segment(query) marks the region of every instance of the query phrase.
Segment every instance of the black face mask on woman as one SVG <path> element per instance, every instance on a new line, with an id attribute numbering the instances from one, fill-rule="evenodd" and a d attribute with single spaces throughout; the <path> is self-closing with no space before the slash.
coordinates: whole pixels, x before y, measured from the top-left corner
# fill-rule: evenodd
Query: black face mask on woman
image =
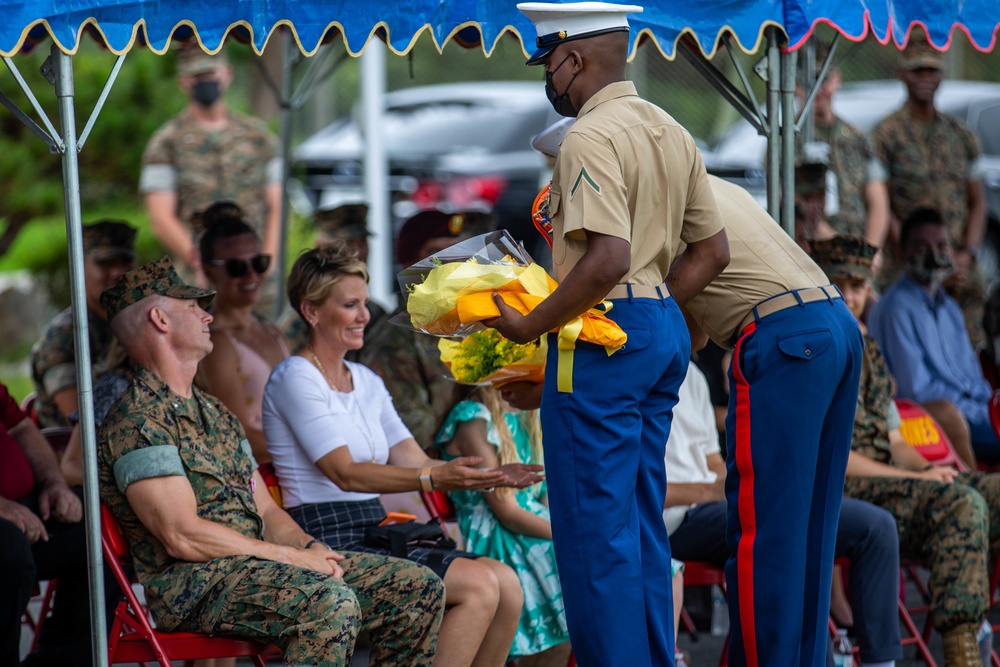
<path id="1" fill-rule="evenodd" d="M 553 83 L 553 75 L 565 63 L 569 56 L 566 56 L 554 70 L 545 72 L 545 91 L 548 99 L 556 112 L 561 115 L 567 117 L 577 117 L 578 111 L 573 105 L 568 95 L 568 91 L 577 76 L 575 74 L 562 93 L 556 93 Z"/>

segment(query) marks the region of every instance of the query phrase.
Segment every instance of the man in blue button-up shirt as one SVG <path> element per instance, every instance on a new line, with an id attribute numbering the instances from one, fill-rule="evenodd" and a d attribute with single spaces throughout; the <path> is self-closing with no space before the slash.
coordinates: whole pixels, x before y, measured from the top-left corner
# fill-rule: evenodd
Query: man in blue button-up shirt
<path id="1" fill-rule="evenodd" d="M 959 409 L 967 423 L 973 451 L 978 459 L 989 462 L 1000 462 L 1000 444 L 990 422 L 988 406 L 992 391 L 983 376 L 958 304 L 941 289 L 941 283 L 954 269 L 954 259 L 947 228 L 937 210 L 921 209 L 909 216 L 901 228 L 900 249 L 906 271 L 886 292 L 871 313 L 869 324 L 871 333 L 879 343 L 889 368 L 898 383 L 897 396 L 923 403 L 950 401 Z"/>

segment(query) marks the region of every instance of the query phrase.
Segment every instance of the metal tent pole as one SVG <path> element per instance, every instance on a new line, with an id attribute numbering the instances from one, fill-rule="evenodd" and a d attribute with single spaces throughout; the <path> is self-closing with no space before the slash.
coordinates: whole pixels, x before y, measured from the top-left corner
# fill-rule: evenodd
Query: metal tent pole
<path id="1" fill-rule="evenodd" d="M 766 29 L 767 41 L 767 56 L 766 73 L 767 92 L 766 103 L 768 133 L 766 175 L 767 173 L 767 197 L 768 211 L 775 220 L 780 220 L 780 125 L 779 112 L 780 90 L 780 70 L 779 33 L 776 27 L 771 26 Z"/>
<path id="2" fill-rule="evenodd" d="M 104 593 L 103 562 L 100 535 L 100 514 L 97 472 L 97 450 L 95 433 L 87 307 L 83 269 L 82 224 L 78 159 L 78 145 L 75 120 L 74 81 L 71 56 L 62 52 L 53 43 L 50 61 L 54 67 L 54 82 L 59 110 L 59 118 L 63 143 L 62 160 L 68 249 L 70 261 L 70 280 L 76 362 L 77 385 L 82 443 L 84 483 L 84 497 L 90 594 L 92 660 L 94 665 L 106 664 L 107 656 L 107 632 L 104 614 Z"/>
<path id="3" fill-rule="evenodd" d="M 286 262 L 290 207 L 287 186 L 290 177 L 292 122 L 292 74 L 297 56 L 297 47 L 291 33 L 286 31 L 284 35 L 284 47 L 279 100 L 280 138 L 280 147 L 282 163 L 282 176 L 281 209 L 278 254 L 275 267 L 278 294 L 272 315 L 276 319 L 280 317 L 285 303 Z"/>
<path id="4" fill-rule="evenodd" d="M 363 125 L 365 150 L 364 155 L 364 183 L 366 198 L 369 205 L 369 222 L 376 237 L 370 248 L 368 261 L 370 277 L 370 292 L 373 299 L 388 306 L 390 311 L 394 309 L 394 293 L 391 274 L 393 233 L 389 208 L 388 185 L 388 162 L 384 137 L 383 122 L 385 85 L 385 45 L 378 37 L 371 37 L 361 57 Z"/>
<path id="5" fill-rule="evenodd" d="M 780 221 L 785 231 L 793 238 L 795 237 L 795 173 L 794 169 L 795 159 L 795 112 L 796 54 L 784 51 L 781 55 L 781 171 L 781 216 Z"/>

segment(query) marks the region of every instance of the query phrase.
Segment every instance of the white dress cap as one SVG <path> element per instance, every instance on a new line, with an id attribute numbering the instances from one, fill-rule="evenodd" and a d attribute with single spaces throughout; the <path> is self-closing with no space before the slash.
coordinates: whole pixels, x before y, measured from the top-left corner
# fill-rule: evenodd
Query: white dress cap
<path id="1" fill-rule="evenodd" d="M 547 3 L 541 2 L 527 2 L 517 4 L 517 9 L 533 22 L 537 32 L 536 45 L 537 49 L 528 61 L 529 65 L 537 64 L 560 43 L 602 33 L 629 29 L 627 14 L 643 12 L 643 7 L 635 5 L 626 5 L 602 2 Z"/>

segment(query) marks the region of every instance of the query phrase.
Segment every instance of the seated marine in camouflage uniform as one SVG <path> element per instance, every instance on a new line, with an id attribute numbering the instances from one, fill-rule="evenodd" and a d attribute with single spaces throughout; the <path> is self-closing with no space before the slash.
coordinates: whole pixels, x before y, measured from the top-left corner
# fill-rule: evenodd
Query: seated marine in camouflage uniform
<path id="1" fill-rule="evenodd" d="M 136 230 L 124 222 L 113 220 L 100 220 L 83 227 L 84 266 L 90 352 L 92 368 L 99 370 L 112 340 L 112 336 L 100 298 L 102 292 L 115 284 L 120 277 L 135 266 L 134 242 Z M 31 351 L 31 369 L 36 395 L 35 410 L 41 427 L 67 426 L 69 415 L 78 409 L 75 347 L 72 310 L 68 308 L 55 316 Z"/>
<path id="2" fill-rule="evenodd" d="M 953 467 L 933 466 L 901 438 L 892 381 L 876 340 L 866 333 L 865 354 L 844 494 L 881 506 L 895 517 L 899 533 L 900 558 L 918 559 L 930 569 L 931 615 L 934 628 L 943 634 L 946 665 L 979 665 L 976 632 L 989 607 L 989 555 L 1000 550 L 1000 475 L 957 471 Z M 849 307 L 858 318 L 865 302 L 875 248 L 857 237 L 840 237 L 813 245 L 813 258 L 843 292 Z"/>
<path id="3" fill-rule="evenodd" d="M 359 630 L 370 630 L 374 639 L 372 665 L 431 665 L 443 609 L 443 583 L 431 570 L 407 561 L 362 553 L 337 554 L 304 532 L 271 498 L 253 460 L 247 441 L 237 419 L 217 400 L 191 385 L 198 362 L 212 349 L 208 326 L 213 318 L 203 310 L 215 293 L 183 284 L 167 258 L 130 272 L 101 296 L 116 337 L 122 341 L 136 367 L 132 381 L 110 411 L 99 432 L 99 475 L 101 496 L 121 524 L 131 548 L 139 581 L 144 585 L 151 614 L 162 630 L 242 635 L 281 646 L 286 664 L 329 667 L 349 665 Z"/>

